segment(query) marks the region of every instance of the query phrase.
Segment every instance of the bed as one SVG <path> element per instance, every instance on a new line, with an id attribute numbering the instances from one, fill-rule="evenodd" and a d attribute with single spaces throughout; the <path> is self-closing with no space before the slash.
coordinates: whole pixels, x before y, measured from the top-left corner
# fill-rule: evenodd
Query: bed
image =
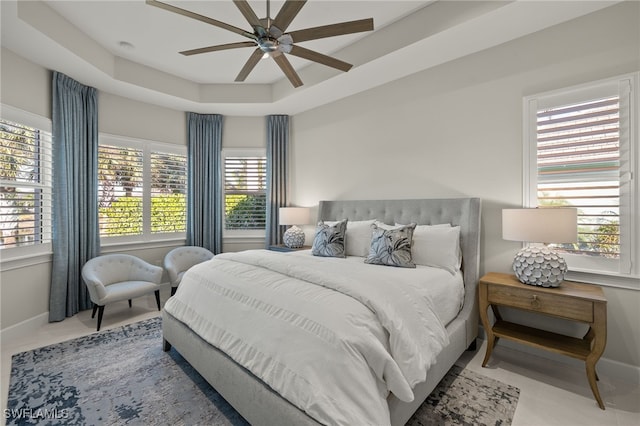
<path id="1" fill-rule="evenodd" d="M 451 199 L 383 200 L 354 200 L 320 201 L 318 211 L 318 221 L 339 221 L 346 218 L 352 223 L 374 219 L 389 224 L 448 225 L 459 228 L 459 245 L 461 260 L 459 279 L 461 283 L 460 306 L 442 326 L 443 342 L 429 363 L 425 378 L 416 383 L 410 382 L 412 398 L 406 395 L 406 386 L 393 379 L 394 372 L 388 361 L 382 362 L 375 386 L 381 389 L 371 393 L 387 395 L 382 404 L 376 404 L 372 397 L 371 411 L 380 411 L 390 418 L 383 423 L 395 425 L 405 424 L 465 350 L 474 346 L 478 330 L 477 285 L 479 266 L 480 221 L 481 201 L 476 198 L 455 198 Z M 164 351 L 174 347 L 246 420 L 255 425 L 311 425 L 354 422 L 324 416 L 332 416 L 332 412 L 321 407 L 320 414 L 297 401 L 293 404 L 282 396 L 307 390 L 290 384 L 272 383 L 268 385 L 240 363 L 255 371 L 253 365 L 261 361 L 255 357 L 248 364 L 245 356 L 238 363 L 226 354 L 237 355 L 233 348 L 238 344 L 228 341 L 228 332 L 219 332 L 216 324 L 201 323 L 198 314 L 184 315 L 215 301 L 206 299 L 207 292 L 197 288 L 196 281 L 203 281 L 202 286 L 207 287 L 207 264 L 184 277 L 187 284 L 184 290 L 179 289 L 174 300 L 168 301 L 163 313 L 163 329 Z M 269 270 L 257 274 L 264 277 L 265 286 L 286 287 L 291 279 L 306 285 L 313 272 L 302 267 L 312 261 L 310 253 L 281 253 L 257 251 L 255 256 L 248 253 L 224 254 L 217 262 L 229 263 L 229 270 L 220 272 L 232 280 L 234 271 L 238 270 L 238 280 L 250 281 L 257 276 L 252 268 L 248 276 L 244 269 L 259 267 L 248 263 L 267 264 Z M 351 362 L 351 348 L 347 348 L 344 353 L 327 355 L 328 362 L 317 366 L 324 376 L 331 363 L 344 363 L 348 370 L 357 369 Z M 359 281 L 344 272 L 352 259 L 348 258 L 343 261 L 322 259 L 335 273 L 352 282 Z M 407 337 L 387 331 L 383 324 L 384 332 L 373 330 L 366 333 L 381 334 L 389 341 L 384 343 L 386 349 L 394 349 L 399 341 L 407 345 Z M 335 385 L 336 395 L 355 393 L 349 388 L 350 379 L 341 383 L 329 378 L 328 385 Z M 273 366 L 267 366 L 268 374 L 264 376 L 262 369 L 258 374 L 271 380 L 285 375 L 280 370 L 270 376 Z M 396 268 L 374 265 L 364 265 L 383 275 Z M 334 288 L 316 290 L 314 286 L 312 292 L 322 292 L 318 298 L 323 299 Z M 207 309 L 222 318 L 225 305 L 218 305 L 217 309 Z M 208 342 L 215 341 L 215 336 L 220 337 L 220 345 L 225 351 L 220 350 Z M 349 299 L 347 305 L 354 309 L 347 317 L 355 316 L 359 312 Z M 290 271 L 286 265 L 299 265 L 302 272 Z M 378 314 L 375 303 L 363 312 Z M 406 377 L 403 361 L 397 361 L 401 371 Z M 282 357 L 293 357 L 290 347 Z M 268 333 L 279 332 L 268 326 Z M 280 277 L 285 271 L 293 276 Z M 244 316 L 233 321 L 241 324 Z M 359 261 L 357 268 L 366 270 Z M 411 323 L 407 322 L 406 329 L 412 329 Z M 282 341 L 270 335 L 280 345 Z M 368 419 L 365 423 L 379 423 Z M 424 333 L 437 335 L 437 330 L 432 332 Z M 358 296 L 349 295 L 358 301 Z M 305 407 L 306 412 L 297 406 Z"/>

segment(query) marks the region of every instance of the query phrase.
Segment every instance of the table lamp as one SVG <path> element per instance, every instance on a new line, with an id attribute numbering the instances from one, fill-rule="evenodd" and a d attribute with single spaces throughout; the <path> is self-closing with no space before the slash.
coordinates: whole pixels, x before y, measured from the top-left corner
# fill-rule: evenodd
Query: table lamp
<path id="1" fill-rule="evenodd" d="M 513 269 L 518 279 L 525 284 L 547 287 L 558 287 L 563 280 L 567 270 L 567 265 L 563 257 L 546 244 L 553 243 L 572 243 L 577 242 L 577 208 L 524 208 L 520 209 L 502 209 L 502 237 L 506 240 L 541 243 L 545 246 L 528 246 L 520 250 L 516 255 L 513 262 Z"/>
<path id="2" fill-rule="evenodd" d="M 293 225 L 286 230 L 283 236 L 283 241 L 286 246 L 290 248 L 299 248 L 304 245 L 305 235 L 302 229 L 297 226 L 298 225 L 308 224 L 310 217 L 310 209 L 302 207 L 279 207 L 279 225 Z"/>

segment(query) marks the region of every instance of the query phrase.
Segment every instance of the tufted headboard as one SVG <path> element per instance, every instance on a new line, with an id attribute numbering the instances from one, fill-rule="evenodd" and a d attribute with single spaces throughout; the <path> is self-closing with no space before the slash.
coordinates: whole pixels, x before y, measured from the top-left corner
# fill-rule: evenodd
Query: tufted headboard
<path id="1" fill-rule="evenodd" d="M 477 337 L 478 318 L 477 297 L 477 284 L 479 277 L 480 221 L 481 211 L 481 202 L 479 198 L 453 198 L 446 199 L 375 200 L 348 200 L 320 201 L 318 212 L 318 220 L 341 220 L 346 218 L 353 221 L 360 220 L 377 219 L 388 224 L 401 223 L 405 224 L 414 222 L 420 225 L 431 225 L 449 223 L 453 226 L 461 226 L 461 247 L 463 259 L 462 267 L 464 272 L 465 294 L 464 305 L 460 315 L 468 318 L 467 327 L 468 345 Z"/>

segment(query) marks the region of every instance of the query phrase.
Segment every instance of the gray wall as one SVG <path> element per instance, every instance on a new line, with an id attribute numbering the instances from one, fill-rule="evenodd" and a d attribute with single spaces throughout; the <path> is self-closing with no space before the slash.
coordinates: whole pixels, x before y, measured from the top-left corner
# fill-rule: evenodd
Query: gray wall
<path id="1" fill-rule="evenodd" d="M 640 70 L 639 3 L 629 2 L 425 71 L 294 117 L 292 138 L 294 147 L 292 167 L 293 200 L 297 205 L 314 206 L 321 199 L 359 199 L 475 196 L 483 199 L 481 272 L 497 271 L 508 272 L 514 255 L 520 244 L 501 239 L 501 208 L 522 206 L 522 103 L 525 96 Z M 605 357 L 624 363 L 640 366 L 640 291 L 605 288 L 608 304 L 609 334 Z M 577 333 L 584 331 L 570 324 L 536 318 L 531 320 L 553 329 Z"/>
<path id="2" fill-rule="evenodd" d="M 134 138 L 186 145 L 186 112 L 144 103 L 103 92 L 98 94 L 99 110 L 99 132 Z M 37 317 L 42 321 L 47 315 L 51 269 L 50 256 L 41 256 L 32 261 L 4 262 L 0 265 L 0 331 Z M 4 48 L 2 52 L 0 90 L 0 102 L 51 119 L 51 72 Z M 223 125 L 223 148 L 264 148 L 266 144 L 266 126 L 264 117 L 225 117 Z M 160 265 L 167 251 L 185 242 L 170 242 L 145 245 L 133 245 L 102 247 L 102 253 L 119 252 L 136 255 L 154 264 Z M 265 246 L 262 240 L 257 244 L 254 239 L 239 239 L 225 238 L 224 251 L 234 251 Z"/>
<path id="3" fill-rule="evenodd" d="M 639 3 L 629 2 L 443 65 L 292 117 L 292 200 L 295 205 L 315 206 L 320 199 L 434 197 L 474 196 L 483 198 L 482 272 L 507 271 L 519 244 L 501 240 L 500 212 L 503 207 L 522 205 L 522 97 L 531 94 L 640 70 Z M 100 130 L 106 133 L 185 144 L 185 113 L 100 93 Z M 50 263 L 46 262 L 2 272 L 0 288 L 1 330 L 47 312 Z M 50 72 L 3 49 L 2 54 L 2 102 L 50 118 Z M 636 329 L 640 321 L 640 291 L 605 288 L 609 309 L 609 337 L 605 357 L 615 362 L 640 366 L 640 336 Z M 225 117 L 224 146 L 264 146 L 264 117 Z M 150 261 L 157 262 L 169 248 L 163 247 L 135 252 Z M 239 244 L 229 249 L 245 248 Z"/>

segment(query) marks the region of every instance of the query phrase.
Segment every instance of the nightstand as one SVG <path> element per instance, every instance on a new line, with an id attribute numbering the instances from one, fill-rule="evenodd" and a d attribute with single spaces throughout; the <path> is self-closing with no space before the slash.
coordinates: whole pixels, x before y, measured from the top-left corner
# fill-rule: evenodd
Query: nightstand
<path id="1" fill-rule="evenodd" d="M 282 244 L 278 245 L 271 245 L 269 246 L 269 250 L 281 252 L 290 252 L 295 251 L 306 250 L 311 249 L 311 246 L 305 246 L 298 248 L 290 248 Z"/>
<path id="2" fill-rule="evenodd" d="M 485 275 L 479 280 L 479 307 L 481 320 L 487 336 L 487 350 L 482 366 L 485 367 L 499 338 L 503 338 L 585 361 L 588 381 L 600 409 L 605 409 L 596 382 L 598 378 L 594 367 L 605 349 L 607 333 L 606 299 L 601 287 L 572 281 L 564 281 L 558 288 L 547 288 L 523 284 L 513 275 L 492 272 Z M 503 320 L 497 306 L 504 306 L 589 324 L 590 328 L 583 338 L 571 337 Z M 490 305 L 496 319 L 492 327 L 486 312 Z"/>

